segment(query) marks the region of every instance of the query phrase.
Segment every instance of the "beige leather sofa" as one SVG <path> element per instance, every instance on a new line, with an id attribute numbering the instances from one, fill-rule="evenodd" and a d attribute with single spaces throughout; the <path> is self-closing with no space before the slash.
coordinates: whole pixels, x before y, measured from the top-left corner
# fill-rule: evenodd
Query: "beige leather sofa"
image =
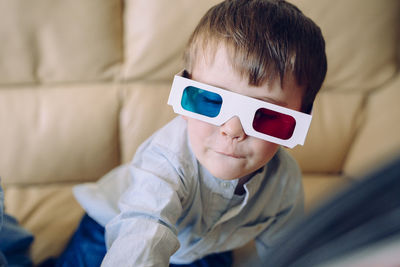
<path id="1" fill-rule="evenodd" d="M 131 159 L 138 145 L 155 130 L 175 116 L 166 103 L 172 77 L 181 69 L 181 53 L 186 40 L 203 13 L 218 0 L 77 0 L 63 1 L 41 0 L 32 1 L 18 0 L 4 0 L 0 5 L 0 174 L 5 192 L 6 211 L 18 218 L 22 225 L 35 234 L 32 255 L 35 263 L 60 252 L 77 225 L 83 212 L 73 197 L 71 188 L 74 184 L 96 180 L 112 168 Z M 400 152 L 400 81 L 399 66 L 400 0 L 291 0 L 320 25 L 326 38 L 329 67 L 326 83 L 316 101 L 311 129 L 304 147 L 297 147 L 292 152 L 299 162 L 304 173 L 307 210 L 313 209 L 331 194 L 349 184 L 353 178 Z M 246 253 L 237 253 L 237 262 Z"/>

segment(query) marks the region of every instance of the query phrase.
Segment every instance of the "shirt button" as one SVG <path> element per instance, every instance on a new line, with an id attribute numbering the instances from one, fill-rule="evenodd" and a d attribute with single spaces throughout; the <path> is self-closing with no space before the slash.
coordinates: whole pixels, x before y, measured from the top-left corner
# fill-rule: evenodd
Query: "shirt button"
<path id="1" fill-rule="evenodd" d="M 225 182 L 221 185 L 225 188 L 228 188 L 229 187 L 229 183 Z"/>

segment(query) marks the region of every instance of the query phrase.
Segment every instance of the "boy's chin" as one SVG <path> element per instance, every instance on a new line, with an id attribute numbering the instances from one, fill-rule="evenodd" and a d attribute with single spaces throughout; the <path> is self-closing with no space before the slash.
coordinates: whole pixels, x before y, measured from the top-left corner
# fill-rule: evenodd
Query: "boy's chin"
<path id="1" fill-rule="evenodd" d="M 234 170 L 236 169 L 228 166 L 221 167 L 219 166 L 220 167 L 208 168 L 208 171 L 215 177 L 222 180 L 226 180 L 228 181 L 238 179 L 246 175 L 248 174 L 242 170 L 244 169 L 241 169 L 237 171 Z"/>

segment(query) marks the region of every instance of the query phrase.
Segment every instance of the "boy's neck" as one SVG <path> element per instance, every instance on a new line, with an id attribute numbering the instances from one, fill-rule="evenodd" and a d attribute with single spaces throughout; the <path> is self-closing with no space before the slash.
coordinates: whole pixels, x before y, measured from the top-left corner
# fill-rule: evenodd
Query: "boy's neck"
<path id="1" fill-rule="evenodd" d="M 239 177 L 239 181 L 235 189 L 234 194 L 239 195 L 243 195 L 245 193 L 244 184 L 251 179 L 252 175 L 247 175 L 247 176 L 240 178 Z"/>
<path id="2" fill-rule="evenodd" d="M 234 194 L 238 195 L 242 195 L 245 193 L 244 184 L 245 184 L 249 181 L 258 173 L 264 170 L 264 167 L 261 168 L 243 177 L 239 178 L 239 180 L 234 192 Z"/>

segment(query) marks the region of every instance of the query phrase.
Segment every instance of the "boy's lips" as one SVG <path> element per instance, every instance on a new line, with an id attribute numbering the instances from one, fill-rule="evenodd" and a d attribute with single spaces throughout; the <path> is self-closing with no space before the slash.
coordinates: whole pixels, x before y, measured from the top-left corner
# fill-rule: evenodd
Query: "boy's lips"
<path id="1" fill-rule="evenodd" d="M 217 153 L 225 156 L 234 158 L 239 159 L 244 158 L 244 156 L 242 156 L 242 155 L 230 152 L 226 152 L 218 150 L 215 150 L 213 151 Z"/>

